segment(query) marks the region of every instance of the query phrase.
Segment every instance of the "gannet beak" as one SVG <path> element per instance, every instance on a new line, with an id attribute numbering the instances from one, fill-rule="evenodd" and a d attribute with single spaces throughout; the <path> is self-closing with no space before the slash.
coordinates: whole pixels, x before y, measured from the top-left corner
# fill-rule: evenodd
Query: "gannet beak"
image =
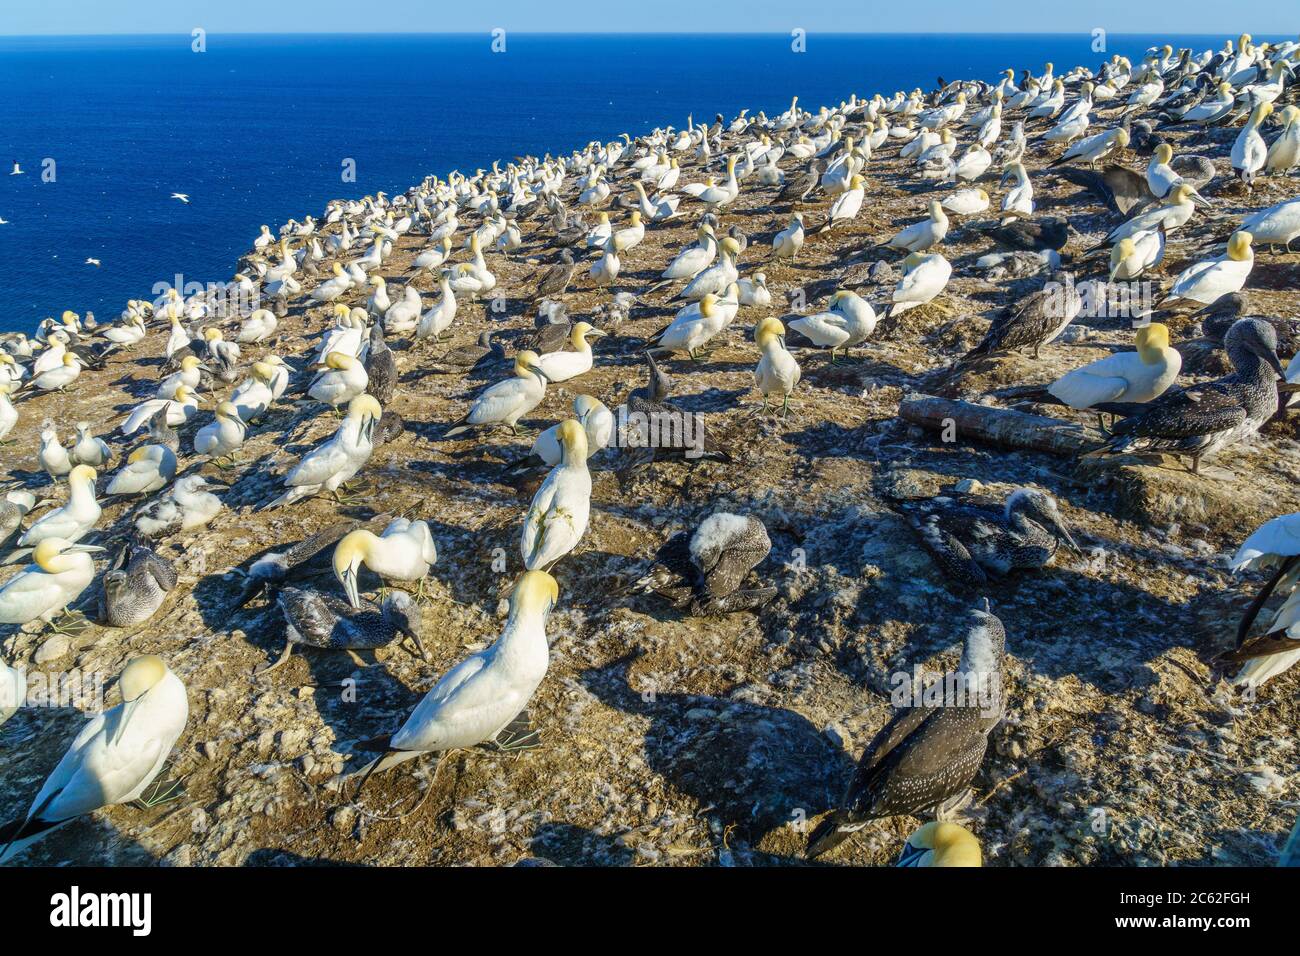
<path id="1" fill-rule="evenodd" d="M 1194 189 L 1191 193 L 1191 198 L 1194 203 L 1208 209 L 1213 205 L 1196 191 Z"/>
<path id="2" fill-rule="evenodd" d="M 550 379 L 542 369 L 540 366 L 530 365 L 528 369 L 549 383 Z"/>
<path id="3" fill-rule="evenodd" d="M 71 553 L 75 552 L 84 553 L 97 553 L 107 551 L 103 547 L 85 544 L 74 544 L 64 549 L 64 553 Z"/>
<path id="4" fill-rule="evenodd" d="M 1286 378 L 1286 372 L 1281 363 L 1277 355 L 1271 350 L 1266 350 L 1264 354 L 1265 359 L 1278 375 L 1285 382 Z M 1293 386 L 1296 383 L 1285 383 Z"/>
<path id="5" fill-rule="evenodd" d="M 342 575 L 342 583 L 350 605 L 355 609 L 359 609 L 360 605 L 359 600 L 358 581 L 358 577 L 356 569 L 350 567 L 345 569 Z"/>
<path id="6" fill-rule="evenodd" d="M 1071 551 L 1075 552 L 1076 554 L 1081 553 L 1081 550 L 1073 538 L 1065 524 L 1059 518 L 1053 522 L 1055 532 Z"/>
<path id="7" fill-rule="evenodd" d="M 211 374 L 212 370 L 211 368 L 202 363 L 201 363 L 196 366 L 199 370 Z"/>
<path id="8" fill-rule="evenodd" d="M 116 747 L 120 740 L 129 721 L 143 698 L 143 693 L 141 696 L 124 703 L 117 725 L 115 728 L 110 742 L 110 746 Z"/>

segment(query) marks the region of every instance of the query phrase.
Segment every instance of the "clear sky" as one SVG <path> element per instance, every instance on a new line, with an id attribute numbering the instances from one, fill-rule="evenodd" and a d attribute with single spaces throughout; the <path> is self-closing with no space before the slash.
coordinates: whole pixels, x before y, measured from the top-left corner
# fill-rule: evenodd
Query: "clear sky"
<path id="1" fill-rule="evenodd" d="M 177 0 L 0 0 L 0 35 L 48 34 L 187 33 L 199 26 L 211 33 L 379 32 L 487 32 L 496 27 L 523 32 L 787 32 L 797 27 L 813 32 L 1087 32 L 1099 27 L 1114 33 L 1296 34 L 1296 0 L 1180 0 L 1144 4 L 1135 0 L 1090 0 L 1081 3 L 1056 0 L 776 0 L 521 0 L 470 2 L 466 0 Z"/>

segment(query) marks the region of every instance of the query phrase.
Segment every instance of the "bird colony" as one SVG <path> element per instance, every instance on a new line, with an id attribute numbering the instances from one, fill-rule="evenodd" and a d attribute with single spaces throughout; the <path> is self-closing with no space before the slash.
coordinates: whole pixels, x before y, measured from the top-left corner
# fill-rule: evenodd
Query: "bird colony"
<path id="1" fill-rule="evenodd" d="M 776 113 L 746 112 L 426 179 L 403 194 L 344 199 L 257 236 L 228 283 L 128 304 L 111 322 L 69 309 L 0 351 L 0 820 L 4 863 L 767 864 L 1031 865 L 1272 863 L 1295 819 L 1300 638 L 1300 449 L 1296 431 L 1300 198 L 1300 45 L 1238 38 L 1206 51 L 1165 47 L 1061 71 L 1051 65 Z"/>

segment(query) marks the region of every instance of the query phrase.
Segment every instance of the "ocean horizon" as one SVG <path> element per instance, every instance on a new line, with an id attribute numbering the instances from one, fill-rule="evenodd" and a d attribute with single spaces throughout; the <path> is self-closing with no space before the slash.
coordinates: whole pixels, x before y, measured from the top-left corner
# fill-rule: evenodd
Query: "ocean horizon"
<path id="1" fill-rule="evenodd" d="M 564 154 L 591 141 L 645 133 L 658 126 L 733 117 L 742 107 L 779 113 L 796 94 L 806 108 L 918 86 L 930 90 L 938 79 L 994 78 L 1003 68 L 1095 66 L 1116 52 L 1134 59 L 1163 41 L 1200 50 L 1223 43 L 1218 35 L 1109 34 L 1104 52 L 1095 52 L 1092 34 L 807 34 L 806 52 L 796 53 L 787 34 L 509 33 L 497 54 L 489 34 L 209 34 L 204 52 L 193 52 L 190 34 L 0 37 L 6 95 L 0 109 L 5 161 L 21 163 L 25 176 L 0 175 L 0 331 L 33 330 L 41 319 L 70 309 L 109 320 L 132 298 L 155 298 L 167 285 L 226 281 L 264 222 L 274 229 L 291 217 L 320 214 L 328 200 L 404 191 L 429 175 L 481 168 L 525 154 Z M 171 198 L 173 191 L 189 195 L 188 205 Z"/>

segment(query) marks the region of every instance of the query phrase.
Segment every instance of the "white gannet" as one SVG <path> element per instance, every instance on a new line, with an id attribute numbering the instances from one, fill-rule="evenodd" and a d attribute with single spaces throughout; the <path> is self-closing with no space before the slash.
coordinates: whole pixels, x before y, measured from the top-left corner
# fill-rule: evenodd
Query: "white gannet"
<path id="1" fill-rule="evenodd" d="M 885 243 L 889 247 L 914 253 L 923 252 L 943 241 L 948 229 L 949 221 L 943 210 L 942 205 L 938 200 L 931 200 L 928 205 L 928 218 L 906 227 Z"/>
<path id="2" fill-rule="evenodd" d="M 31 525 L 19 538 L 17 543 L 20 549 L 27 549 L 48 538 L 58 538 L 75 543 L 96 525 L 103 510 L 95 496 L 96 470 L 86 465 L 76 465 L 68 475 L 69 499 L 63 506 L 49 513 Z M 7 561 L 13 561 L 27 552 L 20 551 L 10 555 Z"/>
<path id="3" fill-rule="evenodd" d="M 1238 625 L 1236 649 L 1220 658 L 1225 663 L 1240 665 L 1240 669 L 1232 679 L 1233 685 L 1256 688 L 1292 667 L 1300 658 L 1300 513 L 1279 516 L 1265 523 L 1245 540 L 1231 561 L 1230 566 L 1235 573 L 1247 570 L 1267 570 L 1273 572 Z M 1287 597 L 1270 622 L 1266 634 L 1253 638 L 1249 637 L 1251 627 L 1268 598 L 1279 589 Z"/>
<path id="4" fill-rule="evenodd" d="M 70 457 L 73 462 L 90 466 L 94 468 L 101 468 L 111 460 L 112 452 L 107 443 L 90 433 L 90 423 L 83 421 L 76 423 L 77 439 L 70 450 Z"/>
<path id="5" fill-rule="evenodd" d="M 374 749 L 382 749 L 384 753 L 364 769 L 366 774 L 387 769 L 425 753 L 436 753 L 493 742 L 507 747 L 498 737 L 514 723 L 528 724 L 527 704 L 549 668 L 549 651 L 545 628 L 546 616 L 559 597 L 555 580 L 543 571 L 528 571 L 520 577 L 511 595 L 509 615 L 501 635 L 491 646 L 466 658 L 440 678 L 396 733 L 368 743 Z"/>
<path id="6" fill-rule="evenodd" d="M 982 866 L 982 853 L 978 839 L 966 829 L 957 823 L 937 820 L 925 824 L 907 838 L 896 867 L 958 867 L 973 868 Z"/>
<path id="7" fill-rule="evenodd" d="M 819 347 L 831 349 L 831 362 L 835 361 L 835 351 L 850 348 L 866 340 L 875 330 L 877 323 L 876 313 L 869 303 L 852 290 L 839 290 L 831 296 L 826 311 L 790 320 L 789 326 Z"/>
<path id="8" fill-rule="evenodd" d="M 1023 163 L 1015 162 L 1003 176 L 1001 181 L 1004 185 L 1009 177 L 1015 179 L 1015 183 L 1004 197 L 1000 207 L 1003 214 L 1004 223 L 1015 217 L 1031 217 L 1034 209 L 1033 189 Z"/>
<path id="9" fill-rule="evenodd" d="M 253 424 L 266 413 L 276 396 L 274 384 L 278 373 L 282 371 L 279 358 L 273 356 L 268 356 L 261 361 L 254 363 L 247 378 L 232 391 L 229 401 L 235 408 L 239 419 L 245 426 Z M 287 383 L 287 370 L 283 373 Z"/>
<path id="10" fill-rule="evenodd" d="M 20 709 L 26 701 L 27 693 L 27 683 L 25 670 L 11 667 L 0 658 L 0 725 L 2 725 Z"/>
<path id="11" fill-rule="evenodd" d="M 1196 263 L 1183 271 L 1176 279 L 1164 299 L 1159 303 L 1162 307 L 1179 300 L 1190 300 L 1205 305 L 1211 304 L 1224 296 L 1241 290 L 1253 267 L 1254 259 L 1251 247 L 1252 237 L 1249 232 L 1240 229 L 1231 236 L 1224 254 L 1211 260 Z"/>
<path id="12" fill-rule="evenodd" d="M 60 443 L 54 423 L 46 419 L 40 434 L 41 443 L 38 459 L 46 473 L 56 480 L 68 474 L 75 465 L 67 449 Z"/>
<path id="13" fill-rule="evenodd" d="M 1152 323 L 1137 330 L 1135 338 L 1136 351 L 1113 354 L 1067 373 L 1048 386 L 1048 392 L 1071 408 L 1083 410 L 1107 403 L 1146 403 L 1162 395 L 1176 379 L 1182 367 L 1182 354 L 1169 346 L 1169 329 L 1161 323 Z"/>
<path id="14" fill-rule="evenodd" d="M 33 550 L 33 564 L 25 568 L 0 587 L 0 623 L 24 625 L 37 620 L 50 622 L 82 593 L 94 578 L 94 565 L 89 553 L 104 550 L 95 546 L 75 544 L 58 537 L 46 537 Z"/>
<path id="15" fill-rule="evenodd" d="M 223 509 L 223 504 L 216 495 L 207 490 L 210 486 L 206 478 L 196 473 L 179 479 L 162 495 L 141 509 L 134 522 L 135 530 L 146 539 L 155 540 L 165 535 L 187 531 L 206 526 Z"/>
<path id="16" fill-rule="evenodd" d="M 697 273 L 686 286 L 670 300 L 698 301 L 710 293 L 719 294 L 738 279 L 736 259 L 740 252 L 739 243 L 731 236 L 724 236 L 718 244 L 719 261 Z"/>
<path id="17" fill-rule="evenodd" d="M 332 437 L 311 450 L 289 472 L 282 481 L 288 490 L 265 507 L 274 507 L 289 504 L 324 491 L 337 494 L 337 489 L 354 476 L 367 462 L 373 452 L 376 427 L 382 416 L 382 408 L 372 396 L 362 394 L 350 400 L 346 417 Z"/>
<path id="18" fill-rule="evenodd" d="M 256 309 L 243 322 L 236 337 L 236 342 L 245 344 L 258 343 L 274 334 L 279 322 L 273 312 L 267 309 Z"/>
<path id="19" fill-rule="evenodd" d="M 892 300 L 885 313 L 886 317 L 896 316 L 905 311 L 930 302 L 944 290 L 952 273 L 952 266 L 945 257 L 938 253 L 925 254 L 911 253 L 903 261 L 904 273 L 896 285 L 892 295 Z"/>
<path id="20" fill-rule="evenodd" d="M 775 234 L 772 241 L 773 249 L 773 256 L 778 259 L 795 259 L 804 243 L 805 236 L 803 218 L 801 213 L 794 213 L 788 226 Z"/>
<path id="21" fill-rule="evenodd" d="M 1300 198 L 1293 198 L 1247 216 L 1239 228 L 1252 236 L 1252 246 L 1283 246 L 1290 253 L 1290 242 L 1300 235 Z"/>
<path id="22" fill-rule="evenodd" d="M 130 660 L 119 679 L 122 703 L 90 719 L 44 784 L 24 818 L 12 821 L 0 830 L 0 862 L 14 856 L 49 833 L 71 821 L 102 808 L 140 799 L 165 765 L 174 744 L 184 730 L 189 715 L 186 687 L 159 657 L 149 655 Z"/>
<path id="23" fill-rule="evenodd" d="M 1163 227 L 1158 227 L 1154 230 L 1139 232 L 1130 237 L 1124 237 L 1116 244 L 1111 253 L 1109 278 L 1111 282 L 1132 280 L 1138 278 L 1146 271 L 1159 265 L 1163 260 L 1166 247 L 1166 235 Z"/>
<path id="24" fill-rule="evenodd" d="M 357 396 L 365 392 L 368 381 L 368 376 L 362 362 L 342 352 L 331 352 L 326 357 L 324 366 L 312 380 L 307 390 L 307 394 L 316 400 L 335 407 L 347 403 Z"/>
<path id="25" fill-rule="evenodd" d="M 516 355 L 513 377 L 488 387 L 476 397 L 466 415 L 452 425 L 444 437 L 452 437 L 474 427 L 504 425 L 517 435 L 517 423 L 521 417 L 539 405 L 545 396 L 546 380 L 539 364 L 539 356 L 530 349 Z"/>
<path id="26" fill-rule="evenodd" d="M 1084 138 L 1074 143 L 1059 157 L 1047 165 L 1056 166 L 1075 159 L 1081 160 L 1091 165 L 1104 161 L 1118 158 L 1129 145 L 1130 133 L 1122 127 L 1116 127 Z"/>
<path id="27" fill-rule="evenodd" d="M 1265 167 L 1270 173 L 1285 174 L 1300 164 L 1300 107 L 1288 105 L 1279 114 L 1284 124 L 1284 130 L 1269 147 L 1266 159 Z"/>
<path id="28" fill-rule="evenodd" d="M 613 435 L 615 424 L 614 415 L 602 402 L 590 395 L 580 394 L 574 398 L 573 407 L 578 421 L 582 423 L 587 439 L 587 457 L 589 458 L 608 445 Z M 561 463 L 562 449 L 558 436 L 559 428 L 558 424 L 539 433 L 526 457 L 512 464 L 510 470 L 521 470 L 533 467 L 553 467 Z"/>
<path id="29" fill-rule="evenodd" d="M 547 570 L 576 547 L 587 527 L 590 512 L 591 480 L 587 465 L 587 440 L 583 425 L 575 419 L 569 419 L 558 426 L 557 436 L 561 446 L 561 463 L 553 468 L 535 494 L 525 517 L 521 537 L 521 550 L 525 566 L 530 570 Z"/>
<path id="30" fill-rule="evenodd" d="M 185 385 L 177 385 L 173 399 L 155 398 L 143 401 L 134 408 L 121 427 L 121 435 L 129 436 L 145 425 L 159 411 L 166 410 L 165 424 L 174 427 L 184 424 L 198 412 L 198 400 Z"/>
<path id="31" fill-rule="evenodd" d="M 421 317 L 415 331 L 415 341 L 421 341 L 432 336 L 436 340 L 440 338 L 443 331 L 450 327 L 457 313 L 457 302 L 454 291 L 450 285 L 450 273 L 444 270 L 439 279 L 441 296 Z"/>
<path id="32" fill-rule="evenodd" d="M 801 370 L 796 360 L 787 350 L 783 341 L 785 330 L 780 321 L 772 316 L 761 320 L 754 338 L 762 353 L 754 373 L 755 383 L 763 396 L 763 410 L 767 408 L 769 400 L 773 395 L 781 395 L 783 414 L 788 414 L 788 399 L 801 377 Z"/>
<path id="33" fill-rule="evenodd" d="M 402 297 L 385 311 L 382 322 L 385 333 L 392 335 L 400 335 L 413 331 L 419 323 L 423 309 L 423 302 L 419 293 L 412 284 L 408 283 L 404 289 Z"/>
<path id="34" fill-rule="evenodd" d="M 772 302 L 771 294 L 766 284 L 766 274 L 762 272 L 756 272 L 752 278 L 739 279 L 737 283 L 739 304 L 763 309 L 768 308 Z"/>
<path id="35" fill-rule="evenodd" d="M 111 496 L 130 496 L 150 493 L 166 486 L 175 476 L 179 464 L 173 451 L 164 445 L 151 444 L 139 447 L 130 454 L 122 467 L 117 471 L 105 490 L 105 494 Z"/>
<path id="36" fill-rule="evenodd" d="M 6 437 L 13 429 L 20 417 L 9 396 L 14 387 L 12 382 L 0 381 L 0 444 L 4 444 Z"/>
<path id="37" fill-rule="evenodd" d="M 333 569 L 353 608 L 361 607 L 358 585 L 359 570 L 364 566 L 386 581 L 418 582 L 422 592 L 424 579 L 437 560 L 437 550 L 427 523 L 422 520 L 413 521 L 400 517 L 394 519 L 379 536 L 366 529 L 357 529 L 344 536 L 336 545 L 332 558 Z"/>
<path id="38" fill-rule="evenodd" d="M 23 388 L 34 388 L 43 391 L 61 391 L 77 379 L 82 369 L 81 361 L 76 353 L 68 352 L 63 357 L 60 365 L 32 377 Z"/>
<path id="39" fill-rule="evenodd" d="M 155 392 L 154 397 L 159 399 L 174 400 L 178 388 L 183 385 L 192 393 L 197 392 L 202 380 L 202 373 L 205 369 L 197 355 L 190 354 L 182 357 L 180 364 L 180 369 L 163 379 Z"/>
<path id="40" fill-rule="evenodd" d="M 719 307 L 719 297 L 710 291 L 698 301 L 682 308 L 668 326 L 651 336 L 646 344 L 656 350 L 685 351 L 692 359 L 696 358 L 696 353 L 725 327 L 728 321 L 726 314 Z"/>
<path id="41" fill-rule="evenodd" d="M 584 321 L 579 321 L 572 326 L 569 339 L 570 350 L 556 351 L 543 355 L 538 359 L 537 366 L 548 381 L 555 383 L 563 382 L 576 377 L 591 369 L 593 362 L 591 345 L 587 341 L 587 336 L 604 337 L 608 334 Z"/>
<path id="42" fill-rule="evenodd" d="M 850 179 L 848 190 L 839 195 L 831 205 L 826 221 L 817 231 L 823 233 L 829 230 L 835 223 L 855 218 L 860 210 L 865 196 L 864 182 L 859 175 L 854 174 Z"/>
<path id="43" fill-rule="evenodd" d="M 986 211 L 990 204 L 990 198 L 987 192 L 981 188 L 976 187 L 958 190 L 942 200 L 941 206 L 949 212 L 959 215 L 973 215 Z"/>
<path id="44" fill-rule="evenodd" d="M 214 420 L 201 428 L 194 434 L 193 445 L 195 454 L 221 460 L 227 459 L 242 446 L 245 439 L 247 426 L 241 419 L 236 405 L 230 401 L 222 401 L 216 409 Z"/>
<path id="45" fill-rule="evenodd" d="M 1259 130 L 1262 124 L 1273 112 L 1272 103 L 1262 103 L 1253 109 L 1248 120 L 1232 146 L 1230 155 L 1233 170 L 1248 187 L 1252 184 L 1256 176 L 1263 167 L 1267 159 L 1268 148 Z"/>

